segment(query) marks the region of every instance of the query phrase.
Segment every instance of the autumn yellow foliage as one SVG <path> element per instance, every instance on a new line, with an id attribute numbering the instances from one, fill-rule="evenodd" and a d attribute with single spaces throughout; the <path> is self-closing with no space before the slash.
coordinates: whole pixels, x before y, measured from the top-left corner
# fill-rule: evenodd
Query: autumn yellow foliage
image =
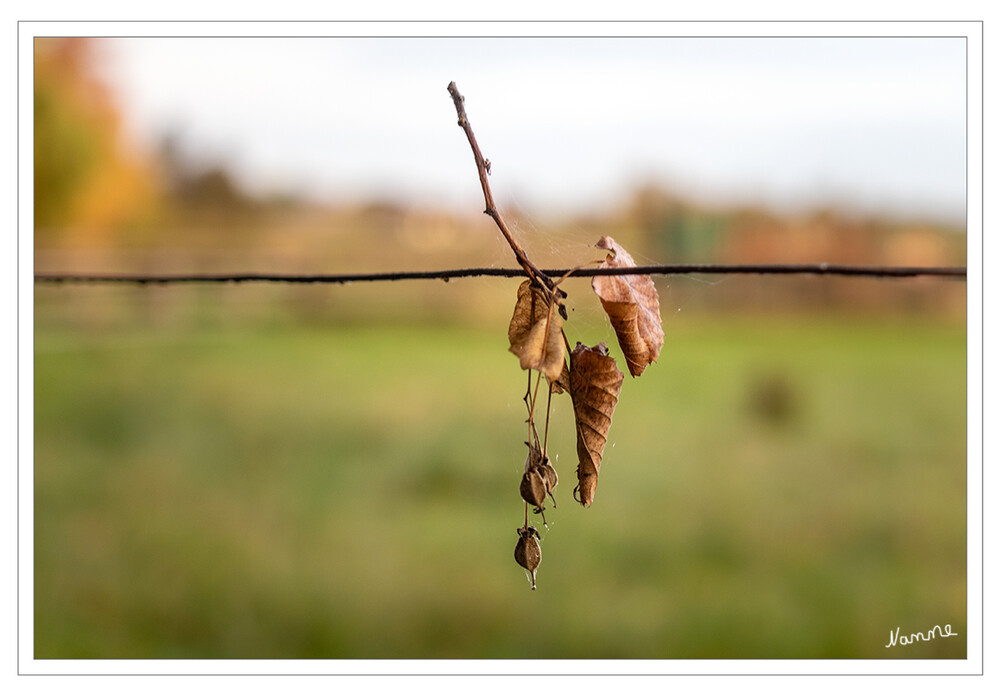
<path id="1" fill-rule="evenodd" d="M 34 119 L 35 189 L 35 239 L 42 242 L 58 240 L 81 246 L 103 245 L 148 218 L 155 210 L 158 189 L 155 168 L 150 160 L 128 141 L 119 111 L 110 92 L 96 75 L 97 44 L 82 38 L 39 38 L 35 43 Z"/>

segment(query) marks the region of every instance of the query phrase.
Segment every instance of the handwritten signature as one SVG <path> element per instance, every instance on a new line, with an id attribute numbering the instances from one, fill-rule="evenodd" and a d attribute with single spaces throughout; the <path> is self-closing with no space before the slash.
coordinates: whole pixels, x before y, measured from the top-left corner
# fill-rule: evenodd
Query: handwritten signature
<path id="1" fill-rule="evenodd" d="M 896 627 L 895 631 L 890 631 L 890 636 L 889 643 L 884 647 L 889 648 L 897 644 L 902 645 L 907 645 L 921 641 L 928 641 L 938 637 L 947 637 L 960 635 L 952 631 L 951 624 L 946 624 L 942 629 L 939 625 L 935 625 L 925 633 L 921 632 L 912 633 L 908 635 L 900 635 L 900 627 Z"/>

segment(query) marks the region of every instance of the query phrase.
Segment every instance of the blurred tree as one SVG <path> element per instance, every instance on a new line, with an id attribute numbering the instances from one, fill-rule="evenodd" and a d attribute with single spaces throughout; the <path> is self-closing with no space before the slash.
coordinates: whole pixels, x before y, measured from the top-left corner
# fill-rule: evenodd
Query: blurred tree
<path id="1" fill-rule="evenodd" d="M 632 195 L 625 214 L 631 221 L 640 238 L 635 246 L 655 258 L 664 258 L 674 263 L 695 262 L 708 262 L 715 258 L 722 239 L 726 221 L 724 211 L 706 211 L 653 184 L 648 184 L 637 189 Z"/>
<path id="2" fill-rule="evenodd" d="M 162 139 L 158 152 L 158 157 L 166 194 L 169 198 L 172 217 L 187 224 L 207 218 L 245 217 L 260 211 L 260 202 L 244 191 L 227 168 L 216 162 L 206 166 L 193 163 L 185 156 L 181 146 L 182 138 L 179 133 L 171 132 Z"/>
<path id="3" fill-rule="evenodd" d="M 154 166 L 125 141 L 121 117 L 108 89 L 96 76 L 97 41 L 91 39 L 75 38 L 43 38 L 35 40 L 34 124 L 35 130 L 35 226 L 36 242 L 66 241 L 67 230 L 73 230 L 72 241 L 85 245 L 94 245 L 148 217 L 156 206 L 158 189 Z"/>

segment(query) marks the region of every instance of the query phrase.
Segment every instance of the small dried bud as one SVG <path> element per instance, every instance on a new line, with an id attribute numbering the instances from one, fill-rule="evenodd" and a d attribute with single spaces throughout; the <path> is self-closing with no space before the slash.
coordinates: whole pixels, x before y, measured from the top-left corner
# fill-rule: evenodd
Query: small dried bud
<path id="1" fill-rule="evenodd" d="M 524 473 L 520 485 L 520 493 L 523 499 L 528 503 L 538 508 L 543 507 L 543 503 L 546 496 L 546 484 L 541 472 L 536 468 L 532 468 Z"/>
<path id="2" fill-rule="evenodd" d="M 532 590 L 536 589 L 536 572 L 541 560 L 541 549 L 538 541 L 539 535 L 535 527 L 518 528 L 519 539 L 514 554 L 516 562 L 526 570 L 531 582 Z"/>

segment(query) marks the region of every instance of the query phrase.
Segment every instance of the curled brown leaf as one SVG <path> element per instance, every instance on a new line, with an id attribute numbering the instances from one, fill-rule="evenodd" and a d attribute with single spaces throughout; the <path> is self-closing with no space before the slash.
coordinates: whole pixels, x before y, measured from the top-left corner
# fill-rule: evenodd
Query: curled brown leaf
<path id="1" fill-rule="evenodd" d="M 554 383 L 558 381 L 564 365 L 564 353 L 561 336 L 562 326 L 562 317 L 554 309 L 540 289 L 532 285 L 531 281 L 525 281 L 519 286 L 517 300 L 508 330 L 510 351 L 519 357 L 521 368 L 527 370 L 536 370 L 543 373 L 548 381 Z"/>
<path id="2" fill-rule="evenodd" d="M 508 330 L 508 336 L 511 347 L 523 342 L 532 327 L 543 317 L 547 315 L 549 305 L 542 291 L 529 280 L 525 280 L 519 286 L 517 292 L 517 300 Z"/>
<path id="3" fill-rule="evenodd" d="M 551 385 L 552 393 L 557 394 L 563 393 L 569 391 L 569 369 L 568 365 L 563 356 L 563 365 L 559 377 L 554 381 L 550 383 Z"/>
<path id="4" fill-rule="evenodd" d="M 589 506 L 593 500 L 604 449 L 613 415 L 624 379 L 613 358 L 607 354 L 606 344 L 601 343 L 592 348 L 578 342 L 571 354 L 570 369 L 570 391 L 576 424 L 578 465 L 577 469 L 578 485 L 578 501 L 585 506 Z"/>
<path id="5" fill-rule="evenodd" d="M 592 286 L 610 319 L 632 376 L 641 375 L 647 366 L 657 359 L 664 340 L 658 295 L 654 282 L 649 275 L 623 275 L 619 276 L 594 276 Z M 636 266 L 630 254 L 611 237 L 603 236 L 596 246 L 610 252 L 598 268 L 626 268 Z"/>

